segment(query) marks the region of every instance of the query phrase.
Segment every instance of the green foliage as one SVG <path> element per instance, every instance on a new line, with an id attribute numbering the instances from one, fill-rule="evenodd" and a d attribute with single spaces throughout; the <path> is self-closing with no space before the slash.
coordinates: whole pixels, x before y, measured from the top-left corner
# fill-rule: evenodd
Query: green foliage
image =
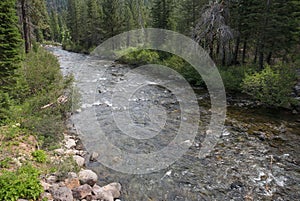
<path id="1" fill-rule="evenodd" d="M 20 124 L 18 123 L 10 123 L 3 127 L 0 127 L 0 132 L 2 136 L 2 140 L 3 142 L 6 141 L 10 141 L 15 138 L 19 136 L 24 132 L 26 133 L 26 131 L 20 128 Z"/>
<path id="2" fill-rule="evenodd" d="M 2 160 L 0 160 L 0 168 L 9 168 L 11 163 L 12 163 L 13 160 L 11 159 L 13 158 L 7 157 Z"/>
<path id="3" fill-rule="evenodd" d="M 255 66 L 251 66 L 246 65 L 242 66 L 236 66 L 224 67 L 220 67 L 219 70 L 221 76 L 226 90 L 228 92 L 242 92 L 242 90 L 241 86 L 246 75 L 247 74 L 252 74 L 256 71 L 256 67 Z"/>
<path id="4" fill-rule="evenodd" d="M 80 170 L 80 168 L 74 160 L 73 157 L 69 156 L 71 157 L 66 157 L 61 160 L 63 161 L 56 161 L 53 163 L 51 168 L 53 172 L 55 170 L 58 174 L 58 176 L 60 180 L 63 180 L 68 177 L 67 176 L 69 172 L 79 172 Z"/>
<path id="5" fill-rule="evenodd" d="M 8 0 L 4 1 L 0 1 L 0 90 L 4 88 L 6 93 L 8 87 L 14 84 L 14 71 L 19 67 L 20 63 L 20 46 L 21 44 L 20 35 L 17 24 L 17 17 L 15 7 L 15 0 Z M 0 103 L 1 105 L 1 100 Z"/>
<path id="6" fill-rule="evenodd" d="M 278 65 L 272 68 L 268 66 L 260 72 L 255 73 L 251 75 L 247 75 L 243 81 L 242 87 L 245 93 L 246 93 L 263 102 L 264 103 L 275 106 L 287 106 L 292 102 L 291 96 L 292 88 L 295 82 L 295 74 L 291 67 L 282 65 Z"/>
<path id="7" fill-rule="evenodd" d="M 118 0 L 103 0 L 102 6 L 103 10 L 103 14 L 104 14 L 103 18 L 103 22 L 102 26 L 104 30 L 104 32 L 105 38 L 109 38 L 114 36 L 122 32 L 122 26 L 124 22 L 124 18 L 122 15 L 122 10 L 123 2 Z"/>
<path id="8" fill-rule="evenodd" d="M 201 77 L 194 67 L 192 66 L 187 62 L 181 58 L 175 55 L 173 55 L 165 59 L 161 62 L 163 66 L 164 65 L 167 66 L 175 70 L 179 73 L 190 83 L 194 85 L 200 86 L 204 86 L 204 83 Z"/>
<path id="9" fill-rule="evenodd" d="M 151 64 L 156 63 L 159 61 L 159 55 L 157 52 L 150 50 L 140 50 L 138 51 L 134 51 L 125 55 L 118 60 L 121 62 L 122 62 L 133 65 Z"/>
<path id="10" fill-rule="evenodd" d="M 45 151 L 43 150 L 37 150 L 31 153 L 31 154 L 36 162 L 41 163 L 45 163 L 47 160 L 47 155 Z"/>
<path id="11" fill-rule="evenodd" d="M 180 15 L 176 15 L 176 20 L 178 23 L 177 29 L 179 32 L 187 35 L 190 36 L 192 32 L 195 27 L 197 22 L 201 15 L 201 12 L 200 12 L 205 2 L 206 4 L 206 0 L 182 0 L 178 2 L 179 6 L 178 5 L 178 10 L 175 11 L 181 14 Z"/>
<path id="12" fill-rule="evenodd" d="M 9 97 L 8 93 L 4 93 L 4 92 L 0 90 L 0 124 L 4 121 L 9 118 L 9 110 L 11 103 L 11 101 Z"/>
<path id="13" fill-rule="evenodd" d="M 20 168 L 14 172 L 4 171 L 0 177 L 0 200 L 12 201 L 16 201 L 20 198 L 37 200 L 37 199 L 43 191 L 43 187 L 42 187 L 38 178 L 40 173 L 37 169 L 30 165 L 25 165 Z"/>
<path id="14" fill-rule="evenodd" d="M 55 56 L 41 48 L 40 48 L 35 52 L 30 52 L 23 63 L 23 67 L 19 71 L 20 76 L 13 92 L 15 101 L 19 105 L 13 105 L 10 109 L 10 118 L 16 120 L 21 123 L 23 127 L 37 134 L 40 141 L 42 141 L 45 146 L 55 142 L 60 139 L 64 128 L 64 119 L 67 112 L 70 111 L 71 105 L 71 101 L 60 103 L 58 102 L 58 98 L 62 96 L 67 96 L 71 93 L 71 89 L 69 87 L 72 81 L 72 77 L 63 78 L 59 66 L 59 64 Z M 42 107 L 51 103 L 51 106 L 44 108 Z"/>
<path id="15" fill-rule="evenodd" d="M 28 5 L 28 8 L 29 6 L 31 10 L 28 10 L 28 13 L 30 18 L 30 22 L 34 25 L 33 27 L 36 41 L 41 42 L 43 42 L 44 38 L 49 39 L 50 39 L 51 29 L 50 24 L 50 20 L 46 7 L 45 1 L 43 0 L 37 0 L 33 1 L 27 1 Z"/>
<path id="16" fill-rule="evenodd" d="M 173 0 L 154 0 L 153 2 L 153 6 L 151 11 L 152 17 L 152 23 L 153 27 L 157 28 L 174 30 L 176 26 L 176 24 L 174 18 L 174 13 L 175 1 Z"/>
<path id="17" fill-rule="evenodd" d="M 124 55 L 118 61 L 123 62 L 132 65 L 159 64 L 164 65 L 169 67 L 175 70 L 179 73 L 189 82 L 194 85 L 201 86 L 199 85 L 204 86 L 204 83 L 201 77 L 195 69 L 188 63 L 181 58 L 175 55 L 174 55 L 164 52 L 149 50 L 137 50 L 130 48 L 129 48 L 117 53 L 118 54 Z M 129 53 L 126 52 L 131 52 Z"/>

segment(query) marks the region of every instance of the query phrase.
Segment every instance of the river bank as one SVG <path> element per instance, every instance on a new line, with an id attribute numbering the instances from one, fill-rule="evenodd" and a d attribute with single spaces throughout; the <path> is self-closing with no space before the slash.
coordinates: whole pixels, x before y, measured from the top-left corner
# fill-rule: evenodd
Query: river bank
<path id="1" fill-rule="evenodd" d="M 44 192 L 41 196 L 41 200 L 46 199 L 49 201 L 54 200 L 60 201 L 87 200 L 107 200 L 112 201 L 120 197 L 121 187 L 120 183 L 111 183 L 101 187 L 97 185 L 98 177 L 96 173 L 89 169 L 85 165 L 87 161 L 92 161 L 96 157 L 96 153 L 89 154 L 85 151 L 83 146 L 80 140 L 76 134 L 72 132 L 68 131 L 64 133 L 64 139 L 61 144 L 60 148 L 53 150 L 50 155 L 51 155 L 50 160 L 54 163 L 60 164 L 63 166 L 73 165 L 76 166 L 75 171 L 69 172 L 65 170 L 69 168 L 67 166 L 66 169 L 62 168 L 58 172 L 54 172 L 50 174 L 44 175 L 41 181 L 42 187 L 43 185 Z M 74 160 L 75 164 L 70 164 L 69 160 Z M 70 131 L 72 129 L 69 127 Z"/>

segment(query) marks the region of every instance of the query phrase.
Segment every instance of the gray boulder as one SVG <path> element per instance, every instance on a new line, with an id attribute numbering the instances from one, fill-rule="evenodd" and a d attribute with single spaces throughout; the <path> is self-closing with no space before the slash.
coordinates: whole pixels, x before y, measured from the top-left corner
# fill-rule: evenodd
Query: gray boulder
<path id="1" fill-rule="evenodd" d="M 73 193 L 73 197 L 76 199 L 83 199 L 87 197 L 87 196 L 91 196 L 92 194 L 92 187 L 91 187 L 87 184 L 85 184 L 83 185 L 73 189 L 72 191 Z"/>
<path id="2" fill-rule="evenodd" d="M 88 185 L 92 186 L 97 182 L 98 178 L 97 174 L 90 170 L 81 170 L 78 174 L 78 179 L 79 177 L 80 182 L 83 186 L 83 184 L 88 184 Z"/>
<path id="3" fill-rule="evenodd" d="M 57 187 L 59 188 L 54 188 L 50 191 L 52 195 L 54 200 L 57 201 L 73 201 L 73 196 L 72 192 L 69 188 L 65 187 Z"/>

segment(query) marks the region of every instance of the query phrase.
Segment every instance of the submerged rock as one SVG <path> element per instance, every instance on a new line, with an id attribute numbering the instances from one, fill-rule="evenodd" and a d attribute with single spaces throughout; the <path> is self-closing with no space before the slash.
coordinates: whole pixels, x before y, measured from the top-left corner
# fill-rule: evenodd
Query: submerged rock
<path id="1" fill-rule="evenodd" d="M 90 161 L 93 162 L 97 161 L 97 159 L 99 156 L 100 155 L 96 152 L 93 152 L 90 157 Z"/>

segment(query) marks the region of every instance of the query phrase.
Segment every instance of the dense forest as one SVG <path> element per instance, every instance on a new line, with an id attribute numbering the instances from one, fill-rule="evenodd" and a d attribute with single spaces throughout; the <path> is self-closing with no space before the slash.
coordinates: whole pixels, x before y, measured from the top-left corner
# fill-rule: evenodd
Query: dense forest
<path id="1" fill-rule="evenodd" d="M 50 14 L 51 40 L 61 43 L 65 49 L 77 52 L 89 53 L 97 46 L 107 39 L 111 37 L 129 30 L 151 27 L 176 31 L 194 39 L 204 48 L 219 67 L 226 87 L 227 91 L 244 92 L 270 105 L 289 107 L 296 102 L 289 97 L 293 92 L 292 88 L 295 83 L 296 68 L 299 63 L 299 45 L 300 31 L 299 27 L 300 21 L 300 3 L 296 1 L 268 0 L 264 1 L 222 0 L 209 1 L 199 0 L 111 0 L 70 0 L 66 1 L 48 1 L 48 9 Z M 158 63 L 171 64 L 183 74 L 192 83 L 201 85 L 202 82 L 200 76 L 195 76 L 194 72 L 188 64 L 178 58 L 165 54 L 148 51 L 144 51 L 139 54 L 148 54 L 149 62 L 158 57 Z M 137 63 L 137 56 L 130 55 L 123 60 L 129 63 Z M 261 80 L 265 80 L 262 85 Z"/>
<path id="2" fill-rule="evenodd" d="M 206 50 L 217 66 L 223 80 L 228 97 L 241 96 L 254 102 L 259 102 L 256 107 L 270 108 L 287 111 L 289 115 L 300 113 L 300 0 L 129 0 L 0 0 L 0 163 L 0 200 L 16 200 L 20 197 L 32 200 L 38 200 L 43 190 L 38 177 L 42 174 L 48 175 L 54 172 L 63 172 L 59 176 L 65 178 L 68 172 L 78 171 L 78 167 L 70 157 L 63 159 L 65 165 L 52 163 L 49 158 L 54 156 L 46 153 L 59 148 L 58 141 L 64 140 L 62 134 L 66 129 L 65 122 L 71 114 L 71 99 L 73 76 L 62 76 L 57 58 L 42 47 L 46 45 L 60 46 L 67 51 L 88 54 L 104 41 L 114 36 L 134 29 L 157 28 L 175 31 L 191 38 Z M 163 52 L 151 50 L 137 50 L 122 57 L 117 62 L 134 66 L 143 64 L 154 63 L 171 67 L 181 74 L 193 87 L 205 88 L 205 84 L 200 76 L 191 65 L 178 56 Z M 22 153 L 21 144 L 29 141 L 27 152 Z"/>

